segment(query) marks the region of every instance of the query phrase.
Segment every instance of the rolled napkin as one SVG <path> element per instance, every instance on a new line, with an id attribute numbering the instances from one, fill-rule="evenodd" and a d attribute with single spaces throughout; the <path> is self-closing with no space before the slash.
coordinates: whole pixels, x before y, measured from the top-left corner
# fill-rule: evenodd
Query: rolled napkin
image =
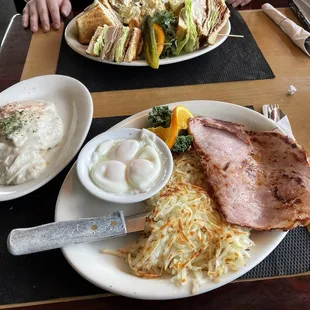
<path id="1" fill-rule="evenodd" d="M 262 10 L 278 25 L 279 25 L 282 30 L 290 37 L 292 41 L 310 57 L 310 33 L 299 26 L 296 23 L 289 19 L 271 5 L 269 3 L 265 3 L 267 4 L 262 5 Z"/>

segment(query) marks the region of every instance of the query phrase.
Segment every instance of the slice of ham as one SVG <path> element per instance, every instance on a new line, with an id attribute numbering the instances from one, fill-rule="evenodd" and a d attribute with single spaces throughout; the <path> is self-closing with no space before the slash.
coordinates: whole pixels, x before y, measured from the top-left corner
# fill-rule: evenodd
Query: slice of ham
<path id="1" fill-rule="evenodd" d="M 200 157 L 201 163 L 209 184 L 210 192 L 224 218 L 230 223 L 259 230 L 281 229 L 285 230 L 294 228 L 298 226 L 304 226 L 310 223 L 310 168 L 305 150 L 293 140 L 277 132 L 255 132 L 247 131 L 244 126 L 228 122 L 201 117 L 197 117 L 189 120 L 189 133 L 194 136 L 194 146 Z"/>

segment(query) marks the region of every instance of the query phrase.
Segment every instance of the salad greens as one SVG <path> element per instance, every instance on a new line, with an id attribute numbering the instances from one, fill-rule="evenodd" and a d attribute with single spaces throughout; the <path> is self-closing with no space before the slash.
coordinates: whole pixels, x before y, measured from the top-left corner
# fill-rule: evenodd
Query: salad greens
<path id="1" fill-rule="evenodd" d="M 198 34 L 195 23 L 193 17 L 193 5 L 192 0 L 185 0 L 185 6 L 180 10 L 179 18 L 182 18 L 187 29 L 186 34 L 184 38 L 178 38 L 177 35 L 178 19 L 172 12 L 168 11 L 164 11 L 155 13 L 153 17 L 153 22 L 159 25 L 163 30 L 165 34 L 165 46 L 160 58 L 164 58 L 168 57 L 177 56 L 184 50 L 187 54 L 199 48 L 199 41 Z"/>
<path id="2" fill-rule="evenodd" d="M 156 107 L 153 107 L 151 112 L 149 114 L 148 118 L 151 122 L 153 127 L 156 127 L 161 126 L 165 128 L 168 128 L 170 125 L 171 121 L 171 117 L 172 111 L 166 106 L 160 106 Z"/>
<path id="3" fill-rule="evenodd" d="M 176 32 L 177 24 L 177 19 L 172 12 L 166 11 L 161 11 L 163 12 L 158 12 L 154 14 L 153 18 L 153 22 L 157 24 L 163 29 L 165 36 L 165 44 L 164 49 L 160 57 L 160 58 L 164 58 L 173 56 L 175 53 L 177 46 Z"/>
<path id="4" fill-rule="evenodd" d="M 192 144 L 193 142 L 193 136 L 189 135 L 180 135 L 182 136 L 178 136 L 176 141 L 172 149 L 173 152 L 183 152 L 187 151 Z"/>

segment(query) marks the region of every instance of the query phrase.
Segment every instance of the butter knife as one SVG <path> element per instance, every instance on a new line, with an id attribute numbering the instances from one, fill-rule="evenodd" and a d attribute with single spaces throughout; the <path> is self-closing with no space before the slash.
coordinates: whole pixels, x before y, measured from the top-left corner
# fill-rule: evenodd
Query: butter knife
<path id="1" fill-rule="evenodd" d="M 129 233 L 143 231 L 144 229 L 145 220 L 149 213 L 143 213 L 132 216 L 125 217 L 122 211 L 118 211 L 105 216 L 80 219 L 67 221 L 55 222 L 34 227 L 28 228 L 20 228 L 12 230 L 9 235 L 7 241 L 7 247 L 9 252 L 13 255 L 22 255 L 45 251 L 63 247 L 71 244 L 86 243 L 117 237 L 123 236 Z"/>

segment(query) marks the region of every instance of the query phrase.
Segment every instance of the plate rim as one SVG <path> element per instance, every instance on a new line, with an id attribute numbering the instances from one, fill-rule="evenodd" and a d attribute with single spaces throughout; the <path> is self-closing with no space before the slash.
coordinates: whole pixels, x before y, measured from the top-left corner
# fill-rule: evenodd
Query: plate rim
<path id="1" fill-rule="evenodd" d="M 123 62 L 119 63 L 106 60 L 101 60 L 101 58 L 92 56 L 85 53 L 82 53 L 71 44 L 70 40 L 75 38 L 70 37 L 68 34 L 71 29 L 76 26 L 76 20 L 79 16 L 83 14 L 83 12 L 73 18 L 68 24 L 65 29 L 64 33 L 64 37 L 66 42 L 71 49 L 78 54 L 88 59 L 101 63 L 119 66 L 138 67 L 150 67 L 145 60 L 136 60 L 130 63 Z M 167 65 L 181 62 L 196 58 L 210 52 L 218 47 L 224 43 L 229 36 L 222 36 L 217 38 L 216 43 L 192 52 L 185 54 L 169 58 L 161 59 L 159 61 L 159 66 Z M 222 29 L 220 33 L 223 34 L 229 35 L 231 31 L 231 24 L 229 19 Z M 223 33 L 222 31 L 227 27 L 227 31 Z M 75 40 L 80 46 L 85 46 L 81 44 L 76 40 Z"/>
<path id="2" fill-rule="evenodd" d="M 30 187 L 20 192 L 15 192 L 12 194 L 0 195 L 0 201 L 8 201 L 16 199 L 27 195 L 37 190 L 51 181 L 69 164 L 78 153 L 85 140 L 90 129 L 93 117 L 93 101 L 91 95 L 89 91 L 83 83 L 76 79 L 69 76 L 58 74 L 47 74 L 45 75 L 37 76 L 27 79 L 21 81 L 12 85 L 1 92 L 0 93 L 0 97 L 15 88 L 33 81 L 44 79 L 48 79 L 55 78 L 59 79 L 70 80 L 75 83 L 80 85 L 85 92 L 88 98 L 87 103 L 89 106 L 89 117 L 82 136 L 81 139 L 76 148 L 62 165 L 58 169 L 52 170 L 50 174 L 46 178 Z M 6 104 L 0 104 L 0 107 Z M 27 182 L 21 183 L 26 184 Z"/>
<path id="3" fill-rule="evenodd" d="M 273 246 L 269 250 L 259 257 L 259 259 L 255 262 L 253 266 L 249 268 L 249 263 L 243 268 L 245 272 L 238 271 L 239 275 L 232 277 L 232 280 L 224 281 L 220 283 L 216 283 L 212 288 L 205 291 L 200 291 L 196 294 L 186 294 L 178 296 L 169 297 L 155 296 L 151 296 L 151 292 L 147 295 L 134 294 L 121 290 L 116 287 L 111 288 L 108 284 L 104 285 L 95 280 L 91 278 L 86 274 L 79 270 L 77 266 L 71 261 L 70 256 L 66 248 L 61 248 L 61 251 L 71 267 L 81 276 L 88 281 L 98 287 L 104 290 L 126 297 L 144 300 L 165 300 L 180 299 L 192 297 L 207 293 L 233 282 L 234 281 L 251 270 L 264 260 L 268 256 L 273 252 L 275 248 L 279 245 L 289 231 L 283 231 L 277 230 L 278 234 L 275 241 Z M 148 113 L 152 109 L 150 108 L 137 113 L 127 118 L 108 129 L 109 130 L 120 128 L 130 121 L 134 119 L 138 118 Z M 220 104 L 232 105 L 238 108 L 243 109 L 247 109 L 246 107 L 226 102 L 221 101 L 209 100 L 190 100 L 186 101 L 175 102 L 168 104 L 164 104 L 172 107 L 181 103 L 185 103 L 196 102 L 200 103 L 205 102 L 222 103 Z M 60 197 L 60 193 L 62 192 L 64 185 L 69 177 L 72 177 L 77 164 L 76 161 L 70 169 L 63 182 L 58 195 L 55 207 L 55 214 L 54 212 L 55 221 L 57 221 L 57 210 L 59 203 Z M 256 113 L 261 117 L 265 118 L 270 124 L 279 129 L 273 122 L 258 112 L 254 110 L 250 110 L 251 112 Z M 280 129 L 282 133 L 284 132 Z"/>

